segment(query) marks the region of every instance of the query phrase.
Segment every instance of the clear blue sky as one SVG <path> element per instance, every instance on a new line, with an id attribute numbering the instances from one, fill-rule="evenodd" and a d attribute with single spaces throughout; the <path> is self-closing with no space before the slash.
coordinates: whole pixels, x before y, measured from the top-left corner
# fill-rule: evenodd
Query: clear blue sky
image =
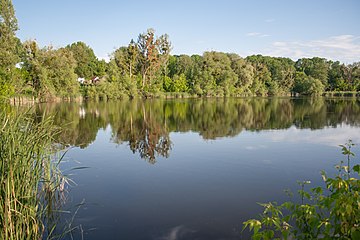
<path id="1" fill-rule="evenodd" d="M 169 34 L 173 47 L 172 54 L 201 54 L 205 51 L 211 50 L 237 53 L 244 57 L 254 54 L 289 57 L 295 60 L 302 57 L 318 56 L 349 63 L 360 60 L 360 0 L 249 0 L 245 1 L 239 0 L 155 0 L 151 1 L 109 0 L 96 1 L 82 0 L 13 0 L 20 29 L 17 34 L 21 40 L 36 39 L 41 46 L 50 45 L 61 47 L 77 41 L 82 41 L 92 47 L 99 58 L 106 58 L 115 48 L 127 45 L 131 39 L 136 40 L 139 33 L 145 32 L 149 28 L 154 28 L 159 36 L 164 33 Z"/>

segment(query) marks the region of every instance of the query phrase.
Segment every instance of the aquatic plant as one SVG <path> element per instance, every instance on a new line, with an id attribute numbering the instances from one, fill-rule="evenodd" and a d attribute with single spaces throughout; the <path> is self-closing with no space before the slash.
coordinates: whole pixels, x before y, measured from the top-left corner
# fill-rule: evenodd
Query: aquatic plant
<path id="1" fill-rule="evenodd" d="M 44 116 L 40 119 L 28 117 L 29 113 L 18 113 L 15 111 L 7 109 L 7 111 L 1 111 L 0 116 L 0 239 L 41 239 L 44 234 L 51 236 L 57 224 L 51 222 L 51 215 L 54 209 L 58 207 L 66 180 L 61 174 L 59 170 L 58 165 L 62 157 L 54 157 L 57 150 L 53 143 L 53 137 L 58 131 L 52 123 L 52 119 Z"/>

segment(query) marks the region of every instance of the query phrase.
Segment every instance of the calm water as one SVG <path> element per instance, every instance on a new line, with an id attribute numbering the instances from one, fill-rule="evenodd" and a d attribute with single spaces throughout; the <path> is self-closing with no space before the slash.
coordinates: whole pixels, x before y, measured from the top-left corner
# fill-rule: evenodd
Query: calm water
<path id="1" fill-rule="evenodd" d="M 57 140 L 71 147 L 61 167 L 77 183 L 69 188 L 69 198 L 64 208 L 74 213 L 79 203 L 84 202 L 74 217 L 73 226 L 81 226 L 85 239 L 234 239 L 248 238 L 247 233 L 241 233 L 242 222 L 257 215 L 261 209 L 256 202 L 281 201 L 289 200 L 283 190 L 289 188 L 295 192 L 298 188 L 296 180 L 311 180 L 313 184 L 321 184 L 320 170 L 324 169 L 331 174 L 334 164 L 342 158 L 338 146 L 350 139 L 360 144 L 360 102 L 353 99 L 342 100 L 326 99 L 286 99 L 231 99 L 161 100 L 88 103 L 67 103 L 36 106 L 38 115 L 45 111 L 56 115 L 56 123 L 66 127 L 66 131 L 58 136 Z M 69 171 L 73 167 L 85 167 L 89 168 Z M 78 230 L 74 235 L 77 240 L 81 237 Z M 71 215 L 66 215 L 68 222 Z"/>

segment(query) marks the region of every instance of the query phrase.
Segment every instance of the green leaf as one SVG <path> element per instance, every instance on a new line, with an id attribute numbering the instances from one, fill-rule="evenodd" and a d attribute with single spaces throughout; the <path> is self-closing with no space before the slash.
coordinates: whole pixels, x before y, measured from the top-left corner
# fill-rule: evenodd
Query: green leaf
<path id="1" fill-rule="evenodd" d="M 353 167 L 353 171 L 358 173 L 359 175 L 360 173 L 360 165 L 356 165 L 354 166 Z"/>
<path id="2" fill-rule="evenodd" d="M 306 199 L 311 199 L 311 195 L 307 192 L 304 192 L 304 197 L 308 198 Z"/>
<path id="3" fill-rule="evenodd" d="M 352 206 L 350 205 L 346 205 L 346 211 L 348 215 L 352 215 L 351 214 L 353 210 Z"/>
<path id="4" fill-rule="evenodd" d="M 354 239 L 360 239 L 360 231 L 358 230 L 356 230 L 351 233 L 351 238 Z"/>
<path id="5" fill-rule="evenodd" d="M 254 234 L 256 234 L 258 232 L 261 227 L 261 222 L 255 219 L 251 219 L 243 223 L 244 227 L 243 225 L 243 230 L 248 227 L 250 231 L 254 230 Z"/>
<path id="6" fill-rule="evenodd" d="M 317 188 L 313 188 L 312 191 L 313 192 L 317 194 L 322 194 L 323 193 L 323 189 L 320 187 L 315 187 Z"/>
<path id="7" fill-rule="evenodd" d="M 274 235 L 274 231 L 273 230 L 269 230 L 265 232 L 265 235 L 266 239 L 273 239 Z"/>
<path id="8" fill-rule="evenodd" d="M 286 202 L 282 204 L 282 208 L 283 207 L 289 210 L 293 207 L 294 203 L 290 202 Z"/>

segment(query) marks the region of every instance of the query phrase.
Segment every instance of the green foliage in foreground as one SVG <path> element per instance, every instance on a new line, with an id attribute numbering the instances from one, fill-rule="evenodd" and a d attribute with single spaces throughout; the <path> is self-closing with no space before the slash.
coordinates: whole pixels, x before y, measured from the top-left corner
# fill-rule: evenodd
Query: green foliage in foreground
<path id="1" fill-rule="evenodd" d="M 265 208 L 259 219 L 252 219 L 244 222 L 244 229 L 248 228 L 253 234 L 251 239 L 346 239 L 360 239 L 360 181 L 359 177 L 360 171 L 360 164 L 351 165 L 351 158 L 355 155 L 350 149 L 355 145 L 350 141 L 346 144 L 341 146 L 343 155 L 346 155 L 346 161 L 342 161 L 336 167 L 338 174 L 333 178 L 328 177 L 323 171 L 322 176 L 326 187 L 318 187 L 312 188 L 310 192 L 304 190 L 306 184 L 310 184 L 310 181 L 298 182 L 302 189 L 297 192 L 301 198 L 301 203 L 286 202 L 280 205 L 273 203 L 260 204 Z"/>
<path id="2" fill-rule="evenodd" d="M 57 163 L 53 163 L 53 148 L 52 141 L 56 130 L 53 126 L 51 119 L 43 119 L 39 122 L 22 114 L 2 110 L 0 116 L 0 239 L 40 239 L 45 234 L 50 237 L 56 226 L 49 224 L 47 220 L 51 211 L 55 205 L 59 203 L 60 191 L 63 186 L 64 181 L 57 169 Z"/>

